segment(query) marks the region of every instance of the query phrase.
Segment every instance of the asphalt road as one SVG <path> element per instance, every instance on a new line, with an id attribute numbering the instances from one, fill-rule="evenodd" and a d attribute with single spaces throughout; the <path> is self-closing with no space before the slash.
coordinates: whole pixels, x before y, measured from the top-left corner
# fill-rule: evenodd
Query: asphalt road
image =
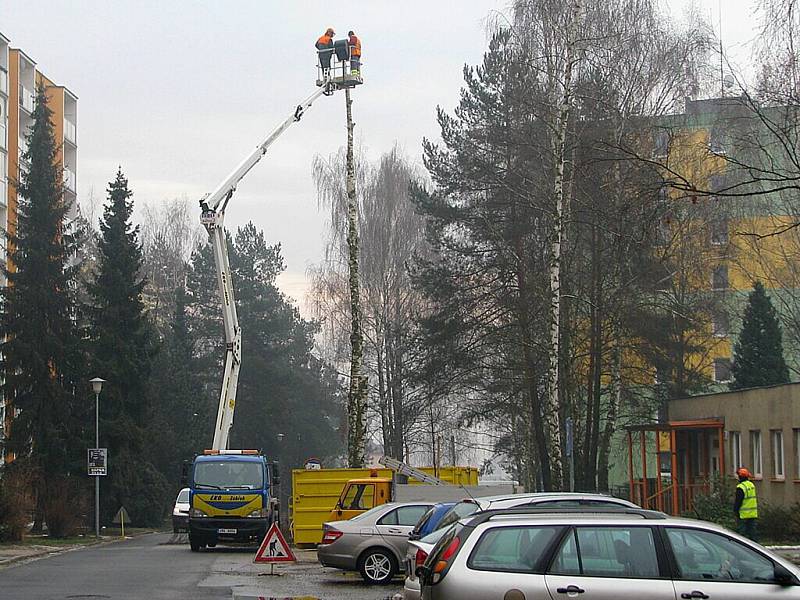
<path id="1" fill-rule="evenodd" d="M 275 566 L 276 576 L 268 576 L 269 566 L 252 564 L 255 549 L 219 548 L 198 553 L 191 553 L 184 537 L 167 534 L 150 534 L 130 540 L 80 549 L 0 569 L 0 600 L 55 600 L 59 599 L 112 600 L 246 600 L 259 598 L 313 598 L 337 600 L 384 600 L 403 589 L 400 579 L 394 586 L 374 587 L 365 585 L 357 574 L 347 574 L 320 566 L 316 561 L 315 552 L 298 552 L 298 563 Z"/>

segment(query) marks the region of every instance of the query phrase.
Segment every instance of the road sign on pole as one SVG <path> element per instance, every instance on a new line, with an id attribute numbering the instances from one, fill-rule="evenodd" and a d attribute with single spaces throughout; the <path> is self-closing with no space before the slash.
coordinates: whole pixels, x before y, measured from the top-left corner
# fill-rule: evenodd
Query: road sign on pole
<path id="1" fill-rule="evenodd" d="M 88 453 L 87 466 L 89 476 L 107 476 L 107 462 L 108 452 L 107 448 L 91 448 L 86 452 Z"/>
<path id="2" fill-rule="evenodd" d="M 267 563 L 272 564 L 278 562 L 290 562 L 297 561 L 289 546 L 278 527 L 277 522 L 273 522 L 260 546 L 254 559 L 254 563 Z"/>

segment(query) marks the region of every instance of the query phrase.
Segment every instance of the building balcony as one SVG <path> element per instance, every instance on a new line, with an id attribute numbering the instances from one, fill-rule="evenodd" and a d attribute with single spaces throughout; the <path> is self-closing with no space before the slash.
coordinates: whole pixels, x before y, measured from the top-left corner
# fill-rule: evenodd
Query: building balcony
<path id="1" fill-rule="evenodd" d="M 0 208 L 7 208 L 7 186 L 8 184 L 4 181 L 0 181 Z M 4 237 L 2 234 L 2 229 L 0 229 L 0 237 Z"/>
<path id="2" fill-rule="evenodd" d="M 0 67 L 0 93 L 8 97 L 8 75 L 6 70 L 2 67 Z"/>
<path id="3" fill-rule="evenodd" d="M 64 118 L 64 139 L 74 145 L 77 145 L 77 139 L 76 135 L 77 133 L 76 129 L 76 125 L 68 119 Z"/>
<path id="4" fill-rule="evenodd" d="M 33 112 L 35 105 L 35 95 L 29 90 L 22 85 L 19 85 L 19 101 L 20 107 L 29 113 Z"/>
<path id="5" fill-rule="evenodd" d="M 7 150 L 7 128 L 5 123 L 0 123 L 0 148 Z"/>
<path id="6" fill-rule="evenodd" d="M 77 176 L 75 172 L 69 169 L 65 168 L 63 174 L 65 188 L 73 193 L 76 193 Z"/>

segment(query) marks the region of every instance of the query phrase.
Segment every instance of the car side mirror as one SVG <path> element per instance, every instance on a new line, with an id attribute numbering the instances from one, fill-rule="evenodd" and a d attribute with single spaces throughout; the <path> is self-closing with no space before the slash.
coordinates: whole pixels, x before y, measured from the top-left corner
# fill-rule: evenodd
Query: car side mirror
<path id="1" fill-rule="evenodd" d="M 413 531 L 409 533 L 409 540 L 411 541 L 415 541 L 421 539 L 420 533 L 416 532 Z"/>
<path id="2" fill-rule="evenodd" d="M 775 582 L 782 586 L 789 586 L 797 584 L 797 580 L 793 574 L 784 566 L 776 563 L 774 569 L 774 578 Z"/>

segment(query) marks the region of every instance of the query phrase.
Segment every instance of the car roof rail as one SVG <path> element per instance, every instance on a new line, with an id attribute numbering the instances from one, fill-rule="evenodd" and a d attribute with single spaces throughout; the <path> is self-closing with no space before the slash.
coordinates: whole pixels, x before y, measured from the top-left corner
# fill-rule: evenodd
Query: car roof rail
<path id="1" fill-rule="evenodd" d="M 604 515 L 639 516 L 647 520 L 658 520 L 667 519 L 668 515 L 663 512 L 622 506 L 616 507 L 603 507 L 569 508 L 565 507 L 553 508 L 548 508 L 540 506 L 528 506 L 526 507 L 516 507 L 501 509 L 492 509 L 476 513 L 465 519 L 469 519 L 469 525 L 474 527 L 495 517 L 519 515 L 559 515 L 566 514 L 579 516 Z"/>

